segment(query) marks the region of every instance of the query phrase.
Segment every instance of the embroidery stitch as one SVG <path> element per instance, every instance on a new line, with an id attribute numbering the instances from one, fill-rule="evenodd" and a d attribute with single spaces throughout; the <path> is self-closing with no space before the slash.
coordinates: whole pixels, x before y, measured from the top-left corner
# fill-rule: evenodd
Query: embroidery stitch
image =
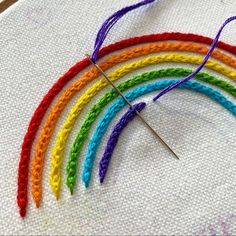
<path id="1" fill-rule="evenodd" d="M 82 95 L 70 111 L 68 116 L 57 136 L 57 139 L 52 152 L 51 163 L 51 176 L 53 176 L 55 171 L 60 173 L 60 170 L 57 163 L 61 163 L 63 157 L 63 153 L 68 136 L 73 126 L 76 119 L 80 113 L 89 101 L 101 90 L 108 85 L 107 81 L 103 78 L 96 82 L 84 93 Z M 123 76 L 129 72 L 155 63 L 168 62 L 185 62 L 199 64 L 202 58 L 193 56 L 178 54 L 166 54 L 168 55 L 154 56 L 150 56 L 138 61 L 133 62 L 115 70 L 115 71 L 109 74 L 109 78 L 113 81 Z M 232 79 L 236 79 L 236 73 L 228 68 L 221 65 L 215 62 L 209 60 L 206 64 L 206 67 L 213 69 L 227 76 Z M 53 190 L 54 193 L 57 193 L 60 191 L 55 189 L 60 187 L 60 175 L 55 175 L 56 177 L 50 181 L 52 186 L 56 186 Z M 72 159 L 72 165 L 74 166 L 76 164 Z M 56 199 L 59 196 L 56 194 Z"/>
<path id="2" fill-rule="evenodd" d="M 102 140 L 102 138 L 106 131 L 111 121 L 120 110 L 126 105 L 123 99 L 118 98 L 114 104 L 108 108 L 102 118 L 99 122 L 95 130 L 89 143 L 87 152 L 86 157 L 84 162 L 82 178 L 84 182 L 86 187 L 88 187 L 91 176 L 92 169 L 97 150 Z M 181 85 L 179 88 L 189 89 L 198 92 L 202 93 L 209 97 L 220 104 L 228 110 L 236 117 L 236 105 L 235 105 L 217 91 L 200 83 L 196 82 L 190 80 Z M 163 80 L 165 81 L 157 82 L 151 84 L 140 86 L 132 91 L 125 94 L 127 98 L 131 102 L 137 98 L 144 95 L 154 91 L 159 90 L 166 86 L 170 85 L 176 82 L 176 80 Z"/>
<path id="3" fill-rule="evenodd" d="M 128 124 L 130 122 L 135 118 L 136 114 L 136 112 L 134 111 L 138 110 L 139 112 L 145 108 L 146 104 L 143 102 L 136 104 L 129 108 L 127 112 L 126 112 L 115 126 L 107 142 L 105 150 L 103 155 L 100 161 L 99 166 L 99 171 L 100 183 L 103 183 L 104 179 L 106 175 L 109 164 L 110 161 L 114 150 L 117 144 L 119 137 L 123 130 Z"/>
<path id="4" fill-rule="evenodd" d="M 51 104 L 53 100 L 57 95 L 70 80 L 74 78 L 78 73 L 84 69 L 90 64 L 87 59 L 83 59 L 70 68 L 63 76 L 58 79 L 45 95 L 35 111 L 31 119 L 26 133 L 24 137 L 21 149 L 19 166 L 18 169 L 18 181 L 17 198 L 17 202 L 20 212 L 20 214 L 23 218 L 26 214 L 26 209 L 28 202 L 28 176 L 30 156 L 33 142 L 45 114 L 47 110 Z M 210 45 L 213 41 L 211 38 L 194 34 L 188 34 L 176 32 L 167 32 L 165 33 L 148 35 L 126 39 L 103 48 L 99 52 L 99 59 L 110 53 L 119 50 L 139 44 L 146 43 L 169 40 L 174 40 L 189 41 L 207 44 Z M 216 47 L 223 49 L 236 55 L 236 47 L 222 42 L 218 42 Z"/>
<path id="5" fill-rule="evenodd" d="M 67 166 L 67 184 L 72 192 L 76 179 L 77 162 L 80 154 L 80 152 L 87 137 L 90 129 L 93 123 L 98 116 L 106 105 L 111 101 L 116 98 L 117 98 L 118 94 L 112 89 L 112 90 L 104 95 L 97 103 L 93 105 L 85 119 L 74 141 L 70 151 L 70 157 Z M 118 88 L 123 92 L 128 89 L 134 86 L 142 83 L 147 81 L 159 78 L 175 76 L 185 76 L 191 72 L 191 70 L 186 70 L 178 68 L 170 68 L 168 69 L 163 69 L 156 71 L 147 72 L 133 78 L 118 85 Z M 205 73 L 200 73 L 194 77 L 198 80 L 206 82 L 216 86 L 228 92 L 236 98 L 236 88 L 224 81 L 208 75 Z M 72 167 L 69 166 L 70 161 L 74 161 Z M 59 170 L 59 168 L 56 169 Z"/>

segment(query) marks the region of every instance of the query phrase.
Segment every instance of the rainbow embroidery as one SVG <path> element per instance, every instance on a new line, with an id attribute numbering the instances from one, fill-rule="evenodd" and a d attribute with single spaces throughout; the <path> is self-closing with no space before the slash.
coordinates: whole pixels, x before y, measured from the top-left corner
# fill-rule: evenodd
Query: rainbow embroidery
<path id="1" fill-rule="evenodd" d="M 43 197 L 42 188 L 42 179 L 44 168 L 44 158 L 51 158 L 50 185 L 57 200 L 60 196 L 60 188 L 65 185 L 61 181 L 62 160 L 67 158 L 66 171 L 67 175 L 66 184 L 72 194 L 76 184 L 78 162 L 82 148 L 88 150 L 83 165 L 82 180 L 87 188 L 92 174 L 94 160 L 103 136 L 108 130 L 111 121 L 118 112 L 124 113 L 122 123 L 125 127 L 131 120 L 126 117 L 133 118 L 131 110 L 121 110 L 127 106 L 114 89 L 112 89 L 103 95 L 103 88 L 109 86 L 106 80 L 102 78 L 96 82 L 92 82 L 100 75 L 96 68 L 87 68 L 90 64 L 88 59 L 83 59 L 70 68 L 52 87 L 44 97 L 33 115 L 23 141 L 18 172 L 18 186 L 17 201 L 22 217 L 26 215 L 26 209 L 28 202 L 28 183 L 30 178 L 32 185 L 31 192 L 35 203 L 38 208 Z M 193 64 L 197 65 L 202 62 L 202 55 L 206 54 L 213 39 L 193 34 L 175 33 L 163 33 L 137 37 L 123 40 L 100 49 L 99 59 L 112 53 L 112 55 L 98 64 L 105 71 L 123 63 L 127 63 L 112 71 L 109 75 L 110 80 L 116 81 L 133 71 L 155 64 L 169 62 Z M 135 103 L 136 98 L 161 89 L 176 82 L 172 79 L 165 80 L 171 77 L 182 78 L 190 74 L 191 70 L 184 68 L 167 68 L 154 71 L 145 72 L 126 81 L 118 84 L 118 88 L 126 94 L 127 98 Z M 178 88 L 191 90 L 205 95 L 224 107 L 236 117 L 236 106 L 221 94 L 219 90 L 223 90 L 236 99 L 236 87 L 223 80 L 208 74 L 201 72 L 195 76 L 195 80 L 184 83 Z M 212 54 L 212 60 L 208 60 L 205 67 L 236 81 L 236 59 L 230 55 L 236 55 L 236 47 L 219 41 L 216 49 Z M 58 120 L 62 112 L 74 95 L 86 86 L 88 87 L 73 106 L 59 132 L 51 155 L 44 156 Z M 64 152 L 67 141 L 75 122 L 79 118 L 82 111 L 88 104 L 92 105 L 75 138 L 68 154 Z M 109 148 L 112 141 L 117 145 L 118 137 L 113 132 L 106 148 L 99 167 L 100 181 L 103 182 L 112 152 Z M 84 69 L 85 71 L 78 80 L 64 90 L 65 85 Z M 121 132 L 124 127 L 119 122 L 115 128 Z M 99 121 L 94 131 L 90 129 L 95 121 Z M 145 108 L 145 104 L 136 104 L 141 110 Z M 98 101 L 92 98 L 97 94 L 101 95 Z M 199 55 L 185 55 L 184 52 L 191 52 Z M 28 170 L 31 157 L 32 155 L 32 169 Z M 87 148 L 84 143 L 89 138 L 91 139 Z M 61 92 L 60 96 L 54 101 L 56 96 Z M 35 141 L 35 148 L 32 151 L 32 146 Z M 36 134 L 40 134 L 36 140 Z M 48 112 L 47 118 L 44 116 Z M 144 82 L 150 83 L 143 85 Z M 104 112 L 103 116 L 99 115 Z"/>

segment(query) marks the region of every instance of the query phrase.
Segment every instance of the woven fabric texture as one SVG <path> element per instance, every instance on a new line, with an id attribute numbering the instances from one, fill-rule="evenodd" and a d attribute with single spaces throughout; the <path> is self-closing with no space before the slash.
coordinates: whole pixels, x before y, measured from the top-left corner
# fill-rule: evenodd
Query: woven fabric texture
<path id="1" fill-rule="evenodd" d="M 16 201 L 17 181 L 17 171 L 22 141 L 32 114 L 44 95 L 56 80 L 87 53 L 91 53 L 97 31 L 104 20 L 114 12 L 124 6 L 138 2 L 134 0 L 103 0 L 99 1 L 51 0 L 22 0 L 0 15 L 0 123 L 0 156 L 1 160 L 0 171 L 0 233 L 6 235 L 56 235 L 61 234 L 144 235 L 219 235 L 236 234 L 236 207 L 235 203 L 236 187 L 236 121 L 234 116 L 220 105 L 204 95 L 185 90 L 176 90 L 163 97 L 156 104 L 151 101 L 156 93 L 148 94 L 135 101 L 147 104 L 142 114 L 179 156 L 181 161 L 175 160 L 162 144 L 155 139 L 136 117 L 122 132 L 111 160 L 104 184 L 100 186 L 98 173 L 99 167 L 99 157 L 95 161 L 89 189 L 85 189 L 81 179 L 82 167 L 90 137 L 85 143 L 80 155 L 79 172 L 73 196 L 71 196 L 66 186 L 66 166 L 71 145 L 89 110 L 105 93 L 111 90 L 110 85 L 97 93 L 83 110 L 75 123 L 66 143 L 62 165 L 62 184 L 59 202 L 55 200 L 49 182 L 51 153 L 58 133 L 75 103 L 91 84 L 87 85 L 74 96 L 63 111 L 56 125 L 46 153 L 43 176 L 43 197 L 40 208 L 36 209 L 29 189 L 29 203 L 26 219 L 20 218 Z M 163 0 L 129 13 L 116 24 L 109 34 L 105 44 L 140 35 L 165 32 L 189 32 L 214 37 L 221 23 L 227 18 L 235 14 L 236 2 L 232 0 Z M 119 79 L 118 84 L 144 72 L 163 68 L 180 67 L 193 70 L 197 66 L 186 63 L 167 63 L 155 64 L 135 70 Z M 236 23 L 232 22 L 224 31 L 221 40 L 231 44 L 236 44 L 235 31 Z M 124 108 L 113 120 L 96 155 L 101 157 L 112 129 L 125 112 Z M 236 86 L 236 82 L 216 71 L 205 68 L 203 71 Z M 235 97 L 221 89 L 209 84 L 231 101 L 236 104 Z M 79 73 L 66 87 L 70 86 L 84 73 Z M 94 132 L 102 113 L 91 128 Z M 189 51 L 188 55 L 199 56 L 199 54 Z M 169 52 L 159 53 L 154 52 L 154 56 Z M 215 62 L 223 64 L 218 60 L 211 58 Z M 119 67 L 114 66 L 108 73 Z M 101 76 L 93 81 L 100 81 Z M 228 56 L 236 57 L 225 52 Z M 232 71 L 236 70 L 227 65 Z"/>

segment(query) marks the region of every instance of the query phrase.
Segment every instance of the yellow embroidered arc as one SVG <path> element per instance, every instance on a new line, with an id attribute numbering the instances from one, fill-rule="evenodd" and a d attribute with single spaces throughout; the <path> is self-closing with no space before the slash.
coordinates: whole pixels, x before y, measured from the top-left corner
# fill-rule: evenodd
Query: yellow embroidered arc
<path id="1" fill-rule="evenodd" d="M 89 101 L 101 90 L 108 85 L 108 84 L 105 78 L 103 78 L 97 82 L 90 87 L 79 99 L 70 111 L 68 116 L 66 120 L 58 134 L 53 150 L 51 160 L 51 166 L 50 181 L 52 189 L 57 199 L 59 197 L 60 185 L 60 169 L 63 156 L 63 153 L 67 139 L 69 134 L 72 129 L 76 119 L 80 113 L 84 108 Z M 200 64 L 203 58 L 199 57 L 176 54 L 168 54 L 170 55 L 155 56 L 151 56 L 146 58 L 126 65 L 120 68 L 109 74 L 109 78 L 114 81 L 120 78 L 126 74 L 140 68 L 157 63 L 170 62 L 179 62 L 195 64 Z M 210 69 L 214 70 L 236 81 L 236 73 L 230 69 L 219 64 L 215 62 L 209 60 L 205 66 Z"/>

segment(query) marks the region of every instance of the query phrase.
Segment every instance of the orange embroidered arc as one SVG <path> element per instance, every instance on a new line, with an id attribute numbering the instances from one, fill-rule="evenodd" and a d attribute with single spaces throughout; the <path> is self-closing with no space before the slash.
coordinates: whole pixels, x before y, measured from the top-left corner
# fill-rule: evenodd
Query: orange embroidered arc
<path id="1" fill-rule="evenodd" d="M 45 152 L 46 152 L 49 141 L 52 134 L 57 121 L 60 115 L 64 108 L 73 96 L 80 90 L 84 87 L 91 81 L 100 75 L 97 69 L 93 68 L 86 72 L 83 76 L 64 92 L 52 109 L 42 129 L 39 139 L 37 140 L 35 152 L 33 160 L 31 177 L 32 181 L 32 192 L 35 203 L 39 207 L 42 195 L 42 190 L 41 185 Z M 177 43 L 169 42 L 167 43 L 157 43 L 144 46 L 136 48 L 133 48 L 112 56 L 105 61 L 99 64 L 102 69 L 106 70 L 112 67 L 117 64 L 134 58 L 152 53 L 155 53 L 165 51 L 178 51 L 195 52 L 203 54 L 206 54 L 208 50 L 208 47 L 202 45 L 191 43 Z M 212 57 L 226 64 L 236 68 L 236 60 L 218 50 L 215 50 L 212 55 Z"/>
<path id="2" fill-rule="evenodd" d="M 90 64 L 87 58 L 83 58 L 85 59 L 79 61 L 66 71 L 53 85 L 44 96 L 41 101 L 38 105 L 31 118 L 26 132 L 23 139 L 18 170 L 17 204 L 18 204 L 21 216 L 24 217 L 26 214 L 26 210 L 28 203 L 28 178 L 30 159 L 31 152 L 33 143 L 35 139 L 37 133 L 41 125 L 43 119 L 48 109 L 54 100 L 57 95 L 61 92 L 65 85 L 73 79 L 78 73 L 87 68 Z M 193 42 L 211 45 L 213 41 L 210 37 L 203 36 L 190 33 L 170 32 L 163 32 L 165 33 L 139 36 L 122 40 L 118 42 L 109 45 L 103 48 L 99 52 L 99 59 L 111 53 L 137 45 L 141 44 L 154 43 L 163 41 L 172 40 L 186 42 Z M 217 47 L 235 55 L 236 55 L 236 47 L 220 41 L 217 43 Z"/>

